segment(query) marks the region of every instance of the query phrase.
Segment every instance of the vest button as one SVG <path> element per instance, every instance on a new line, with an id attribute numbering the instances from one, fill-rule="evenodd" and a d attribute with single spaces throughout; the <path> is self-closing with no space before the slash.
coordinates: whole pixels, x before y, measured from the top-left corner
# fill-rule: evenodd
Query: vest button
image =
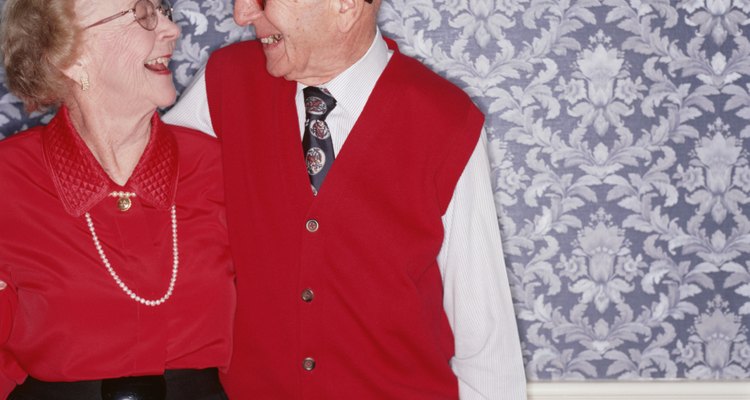
<path id="1" fill-rule="evenodd" d="M 317 231 L 319 227 L 319 226 L 318 222 L 314 219 L 309 219 L 306 224 L 306 228 L 308 231 L 309 232 L 313 233 Z"/>
<path id="2" fill-rule="evenodd" d="M 304 302 L 308 303 L 312 302 L 314 298 L 314 294 L 312 290 L 308 288 L 308 289 L 303 290 L 301 294 L 301 298 Z"/>
<path id="3" fill-rule="evenodd" d="M 304 359 L 302 365 L 304 370 L 309 371 L 311 371 L 315 369 L 316 363 L 314 359 L 310 357 Z"/>

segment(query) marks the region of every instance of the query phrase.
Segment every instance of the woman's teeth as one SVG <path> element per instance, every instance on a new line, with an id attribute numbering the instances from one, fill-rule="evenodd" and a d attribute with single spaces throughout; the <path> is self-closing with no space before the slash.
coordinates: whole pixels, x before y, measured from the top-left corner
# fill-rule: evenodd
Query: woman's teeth
<path id="1" fill-rule="evenodd" d="M 151 66 L 155 66 L 157 64 L 163 64 L 164 66 L 168 66 L 169 60 L 169 58 L 163 57 L 157 57 L 157 58 L 149 60 L 144 64 Z"/>
<path id="2" fill-rule="evenodd" d="M 166 71 L 169 71 L 168 66 L 170 59 L 169 57 L 159 57 L 149 60 L 144 63 L 145 68 L 155 72 L 159 72 L 162 73 Z"/>

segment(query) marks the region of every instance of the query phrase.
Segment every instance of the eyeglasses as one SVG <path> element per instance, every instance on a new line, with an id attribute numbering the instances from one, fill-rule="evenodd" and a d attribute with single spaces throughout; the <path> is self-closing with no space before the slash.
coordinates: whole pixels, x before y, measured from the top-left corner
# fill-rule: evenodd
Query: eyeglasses
<path id="1" fill-rule="evenodd" d="M 267 1 L 268 0 L 256 0 L 257 4 L 261 11 L 263 11 L 265 8 Z M 366 0 L 364 1 L 371 4 L 373 0 Z"/>
<path id="2" fill-rule="evenodd" d="M 157 11 L 173 22 L 172 7 L 168 0 L 161 0 L 160 5 L 156 6 L 149 0 L 137 0 L 132 9 L 122 11 L 85 27 L 84 30 L 110 22 L 127 14 L 132 13 L 135 21 L 142 27 L 148 31 L 152 31 L 157 27 L 158 21 L 158 16 Z"/>

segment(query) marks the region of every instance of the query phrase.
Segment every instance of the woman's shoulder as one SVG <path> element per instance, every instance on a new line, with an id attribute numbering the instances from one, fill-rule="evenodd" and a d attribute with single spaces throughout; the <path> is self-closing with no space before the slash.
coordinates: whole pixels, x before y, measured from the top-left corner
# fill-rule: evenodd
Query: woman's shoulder
<path id="1" fill-rule="evenodd" d="M 186 206 L 199 204 L 203 204 L 207 201 L 212 204 L 223 204 L 223 170 L 221 156 L 221 144 L 218 139 L 202 132 L 180 126 L 168 125 L 173 133 L 177 144 L 179 164 L 179 179 L 178 202 Z"/>
<path id="2" fill-rule="evenodd" d="M 39 126 L 33 127 L 13 134 L 1 140 L 0 141 L 0 147 L 4 149 L 9 148 L 26 145 L 35 138 L 39 138 L 44 128 L 44 124 Z"/>
<path id="3" fill-rule="evenodd" d="M 221 144 L 218 139 L 205 133 L 190 128 L 174 125 L 168 125 L 176 140 L 181 168 L 191 165 L 195 167 L 208 168 L 221 164 Z"/>
<path id="4" fill-rule="evenodd" d="M 215 137 L 200 131 L 191 128 L 175 125 L 166 124 L 167 125 L 176 138 L 180 151 L 183 151 L 183 147 L 186 151 L 197 151 L 218 152 L 220 149 L 220 141 Z"/>
<path id="5" fill-rule="evenodd" d="M 42 157 L 42 143 L 41 134 L 44 128 L 40 126 L 17 133 L 0 141 L 0 170 L 6 169 L 10 166 L 35 161 Z"/>
<path id="6" fill-rule="evenodd" d="M 52 185 L 44 159 L 42 137 L 43 128 L 39 127 L 15 134 L 0 141 L 0 193 L 4 193 L 0 200 L 0 209 L 4 210 L 1 226 L 10 219 L 14 211 L 22 202 L 19 202 L 19 195 L 28 201 L 38 194 L 49 191 Z"/>

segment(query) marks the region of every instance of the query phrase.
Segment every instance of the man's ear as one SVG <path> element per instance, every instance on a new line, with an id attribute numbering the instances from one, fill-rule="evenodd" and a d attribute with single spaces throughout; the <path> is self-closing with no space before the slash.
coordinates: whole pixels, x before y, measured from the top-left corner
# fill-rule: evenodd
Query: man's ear
<path id="1" fill-rule="evenodd" d="M 234 6 L 233 17 L 236 24 L 240 26 L 244 26 L 252 24 L 262 13 L 262 11 L 257 0 L 234 0 Z"/>
<path id="2" fill-rule="evenodd" d="M 335 4 L 338 9 L 338 27 L 341 32 L 349 32 L 356 23 L 362 16 L 365 4 L 364 0 L 334 0 Z"/>

